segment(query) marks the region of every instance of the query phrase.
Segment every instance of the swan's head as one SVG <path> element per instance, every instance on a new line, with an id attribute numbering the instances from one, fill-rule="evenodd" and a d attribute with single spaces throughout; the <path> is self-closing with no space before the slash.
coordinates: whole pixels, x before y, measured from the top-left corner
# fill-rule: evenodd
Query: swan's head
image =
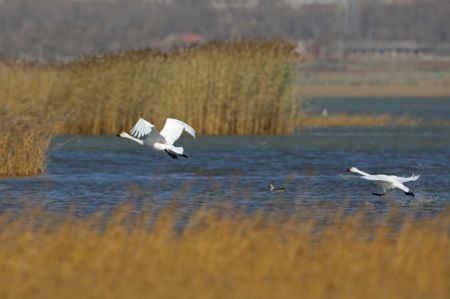
<path id="1" fill-rule="evenodd" d="M 352 167 L 346 170 L 349 172 L 357 172 L 357 168 L 356 167 Z"/>
<path id="2" fill-rule="evenodd" d="M 272 192 L 274 190 L 274 186 L 271 182 L 271 184 L 268 185 L 270 186 L 268 186 Z"/>

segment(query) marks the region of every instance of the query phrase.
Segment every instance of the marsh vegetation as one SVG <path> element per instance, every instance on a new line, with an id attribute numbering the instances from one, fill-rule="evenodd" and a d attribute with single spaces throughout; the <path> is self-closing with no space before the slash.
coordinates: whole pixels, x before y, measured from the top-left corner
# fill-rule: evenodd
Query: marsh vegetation
<path id="1" fill-rule="evenodd" d="M 11 114 L 5 107 L 0 112 L 0 177 L 5 176 L 22 176 L 35 175 L 44 172 L 46 168 L 47 156 L 47 152 L 53 133 L 54 128 L 52 123 L 47 121 L 43 118 L 33 114 L 15 115 Z"/>
<path id="2" fill-rule="evenodd" d="M 60 132 L 69 133 L 99 134 L 103 133 L 114 134 L 129 127 L 140 117 L 148 117 L 156 126 L 161 126 L 167 116 L 182 119 L 193 126 L 201 134 L 286 134 L 293 131 L 292 120 L 296 118 L 298 100 L 295 96 L 291 61 L 293 46 L 287 42 L 277 41 L 272 42 L 255 41 L 251 42 L 214 43 L 199 47 L 175 50 L 167 54 L 147 50 L 124 53 L 109 54 L 77 60 L 66 65 L 49 65 L 45 67 L 4 63 L 0 65 L 0 96 L 12 109 L 20 110 L 19 104 L 23 102 L 35 109 L 67 116 Z"/>
<path id="3" fill-rule="evenodd" d="M 449 266 L 448 260 L 449 238 L 447 231 L 450 219 L 447 212 L 430 219 L 414 219 L 412 214 L 404 215 L 394 212 L 377 219 L 370 218 L 364 211 L 345 216 L 342 212 L 328 213 L 321 223 L 309 217 L 306 211 L 284 220 L 279 220 L 276 214 L 253 213 L 249 215 L 239 210 L 226 208 L 218 209 L 204 208 L 195 213 L 187 221 L 170 206 L 157 214 L 142 210 L 137 216 L 126 206 L 115 211 L 110 218 L 101 213 L 82 220 L 71 217 L 62 220 L 38 210 L 16 215 L 9 213 L 1 215 L 0 246 L 0 272 L 5 273 L 0 282 L 0 297 L 5 298 L 76 298 L 93 296 L 97 298 L 285 298 L 412 298 L 445 298 L 448 290 L 448 281 L 445 274 Z"/>

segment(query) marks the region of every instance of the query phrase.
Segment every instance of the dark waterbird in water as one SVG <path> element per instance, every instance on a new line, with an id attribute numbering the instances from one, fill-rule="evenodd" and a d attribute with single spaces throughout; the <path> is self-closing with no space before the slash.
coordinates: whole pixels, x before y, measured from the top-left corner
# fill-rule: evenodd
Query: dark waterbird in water
<path id="1" fill-rule="evenodd" d="M 285 188 L 283 187 L 275 187 L 272 183 L 270 184 L 269 185 L 270 191 L 273 192 L 284 192 L 285 190 Z"/>

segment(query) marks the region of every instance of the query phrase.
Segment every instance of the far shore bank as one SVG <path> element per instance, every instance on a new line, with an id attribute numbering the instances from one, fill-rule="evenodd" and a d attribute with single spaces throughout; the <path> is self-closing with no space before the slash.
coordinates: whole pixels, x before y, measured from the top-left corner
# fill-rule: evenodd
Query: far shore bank
<path id="1" fill-rule="evenodd" d="M 299 85 L 299 94 L 303 97 L 308 98 L 331 97 L 405 97 L 405 99 L 413 97 L 416 98 L 421 97 L 425 98 L 436 97 L 450 97 L 450 86 L 394 86 L 360 86 L 338 85 L 331 85 L 327 86 L 321 85 Z"/>
<path id="2" fill-rule="evenodd" d="M 426 61 L 410 59 L 408 60 L 355 61 L 336 63 L 300 63 L 297 67 L 297 86 L 300 95 L 304 97 L 429 97 L 450 97 L 450 62 L 446 59 Z"/>

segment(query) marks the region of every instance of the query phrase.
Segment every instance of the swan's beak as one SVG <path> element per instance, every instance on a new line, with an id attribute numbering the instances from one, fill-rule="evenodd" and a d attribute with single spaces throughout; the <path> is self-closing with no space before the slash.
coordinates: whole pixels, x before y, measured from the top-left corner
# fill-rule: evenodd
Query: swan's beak
<path id="1" fill-rule="evenodd" d="M 412 192 L 405 192 L 406 195 L 414 197 L 416 195 Z"/>
<path id="2" fill-rule="evenodd" d="M 349 168 L 345 171 L 350 172 L 350 168 Z"/>
<path id="3" fill-rule="evenodd" d="M 120 134 L 115 135 L 118 137 L 121 137 Z"/>

